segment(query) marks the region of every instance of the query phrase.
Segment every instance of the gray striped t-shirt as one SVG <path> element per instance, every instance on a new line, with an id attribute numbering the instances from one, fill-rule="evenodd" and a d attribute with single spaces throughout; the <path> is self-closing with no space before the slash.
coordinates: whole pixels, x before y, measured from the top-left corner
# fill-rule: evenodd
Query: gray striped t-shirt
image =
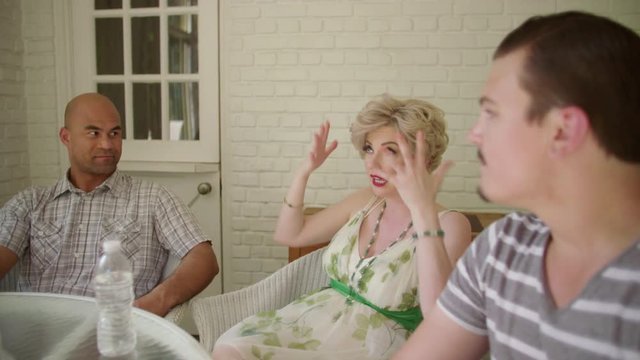
<path id="1" fill-rule="evenodd" d="M 488 335 L 493 359 L 640 359 L 640 239 L 595 275 L 576 298 L 565 307 L 558 309 L 548 294 L 544 272 L 544 254 L 550 233 L 549 228 L 532 214 L 512 213 L 489 227 L 478 237 L 458 263 L 444 291 L 437 302 L 440 308 L 461 326 L 477 334 Z"/>

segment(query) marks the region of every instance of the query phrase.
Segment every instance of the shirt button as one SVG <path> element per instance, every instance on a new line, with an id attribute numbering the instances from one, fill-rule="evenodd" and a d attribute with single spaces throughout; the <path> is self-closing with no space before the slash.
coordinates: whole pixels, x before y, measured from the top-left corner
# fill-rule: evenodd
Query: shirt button
<path id="1" fill-rule="evenodd" d="M 80 253 L 74 253 L 74 255 L 76 258 L 80 257 Z"/>

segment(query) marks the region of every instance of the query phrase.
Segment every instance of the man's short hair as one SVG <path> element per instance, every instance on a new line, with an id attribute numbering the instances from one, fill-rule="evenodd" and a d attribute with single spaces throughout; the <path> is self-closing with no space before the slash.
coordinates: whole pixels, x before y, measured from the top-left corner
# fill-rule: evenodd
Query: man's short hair
<path id="1" fill-rule="evenodd" d="M 544 16 L 532 17 L 510 33 L 501 43 L 494 54 L 494 60 L 517 50 L 525 50 L 527 54 L 520 81 L 523 88 L 532 98 L 528 116 L 531 121 L 541 121 L 545 114 L 554 107 L 577 106 L 584 110 L 587 115 L 596 138 L 605 151 L 624 161 L 640 164 L 640 36 L 632 30 L 607 18 L 582 12 L 571 11 Z"/>

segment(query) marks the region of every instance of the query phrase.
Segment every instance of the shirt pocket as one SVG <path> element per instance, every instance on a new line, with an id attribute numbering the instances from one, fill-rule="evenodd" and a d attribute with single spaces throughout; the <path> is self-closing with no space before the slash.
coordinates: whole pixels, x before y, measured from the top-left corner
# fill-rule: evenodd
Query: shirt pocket
<path id="1" fill-rule="evenodd" d="M 62 226 L 49 222 L 39 221 L 31 224 L 32 228 L 31 234 L 30 249 L 32 263 L 42 269 L 48 268 L 51 263 L 56 261 L 59 256 L 62 243 Z"/>
<path id="2" fill-rule="evenodd" d="M 137 239 L 139 238 L 141 230 L 139 222 L 133 219 L 127 218 L 123 218 L 119 219 L 110 219 L 103 221 L 103 230 L 101 238 L 101 243 L 110 238 L 120 239 L 123 252 L 132 262 L 136 253 L 140 250 L 140 245 Z"/>

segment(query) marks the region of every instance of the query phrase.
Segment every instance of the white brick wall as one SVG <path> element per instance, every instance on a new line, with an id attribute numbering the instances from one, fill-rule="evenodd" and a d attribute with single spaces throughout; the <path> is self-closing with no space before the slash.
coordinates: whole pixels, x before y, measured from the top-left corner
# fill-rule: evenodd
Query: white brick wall
<path id="1" fill-rule="evenodd" d="M 21 12 L 20 1 L 0 1 L 0 139 L 0 205 L 6 201 L 19 190 L 27 186 L 29 182 L 28 129 L 27 124 L 24 120 L 26 108 L 24 93 L 25 76 L 22 64 L 22 56 L 24 48 L 21 30 Z"/>
<path id="2" fill-rule="evenodd" d="M 26 117 L 28 124 L 28 142 L 31 183 L 35 185 L 49 185 L 56 181 L 61 172 L 59 155 L 60 145 L 57 137 L 59 126 L 59 112 L 57 108 L 54 45 L 53 0 L 21 0 L 23 17 L 22 28 L 24 48 L 25 96 L 27 100 Z"/>
<path id="3" fill-rule="evenodd" d="M 464 209 L 490 208 L 475 195 L 478 173 L 475 148 L 467 143 L 466 134 L 476 118 L 478 96 L 489 66 L 492 52 L 504 35 L 531 15 L 573 9 L 581 9 L 609 16 L 640 30 L 640 0 L 524 0 L 328 1 L 245 0 L 241 1 L 222 1 L 221 14 L 222 76 L 223 178 L 227 203 L 223 203 L 224 239 L 232 250 L 225 254 L 225 291 L 242 287 L 261 279 L 286 262 L 286 249 L 273 243 L 272 234 L 279 208 L 294 169 L 305 155 L 312 131 L 326 118 L 332 121 L 332 137 L 340 141 L 338 150 L 311 179 L 306 197 L 306 204 L 323 205 L 335 202 L 354 189 L 366 184 L 362 163 L 349 142 L 348 124 L 360 108 L 373 96 L 386 92 L 397 96 L 427 98 L 446 110 L 452 142 L 445 156 L 456 161 L 443 187 L 439 200 L 449 207 Z"/>

